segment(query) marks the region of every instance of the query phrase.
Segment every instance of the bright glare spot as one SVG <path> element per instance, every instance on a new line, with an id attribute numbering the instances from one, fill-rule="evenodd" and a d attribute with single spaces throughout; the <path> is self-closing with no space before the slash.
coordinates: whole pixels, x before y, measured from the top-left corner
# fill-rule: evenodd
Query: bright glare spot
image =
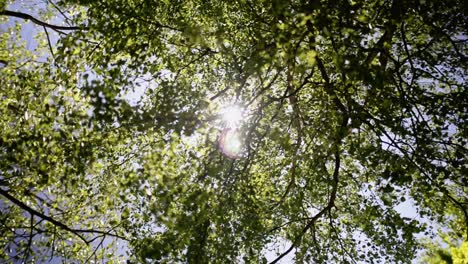
<path id="1" fill-rule="evenodd" d="M 222 110 L 223 121 L 225 122 L 228 127 L 234 127 L 238 125 L 242 120 L 244 115 L 242 110 L 239 106 L 233 105 L 228 107 L 227 107 Z"/>
<path id="2" fill-rule="evenodd" d="M 222 133 L 219 139 L 219 146 L 222 153 L 229 157 L 233 159 L 237 158 L 240 156 L 242 144 L 239 136 L 239 132 L 235 129 L 226 128 Z"/>

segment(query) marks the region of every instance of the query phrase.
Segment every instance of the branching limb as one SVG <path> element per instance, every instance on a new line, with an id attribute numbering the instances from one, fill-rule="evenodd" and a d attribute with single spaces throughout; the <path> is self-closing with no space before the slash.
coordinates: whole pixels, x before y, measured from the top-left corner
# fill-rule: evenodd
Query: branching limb
<path id="1" fill-rule="evenodd" d="M 49 0 L 46 1 L 49 2 L 60 14 L 64 17 L 66 22 L 68 23 L 66 24 L 69 24 L 68 21 L 72 21 L 71 20 L 53 1 Z"/>
<path id="2" fill-rule="evenodd" d="M 44 26 L 43 25 L 44 31 L 45 31 L 48 43 L 48 46 L 52 56 L 54 59 L 54 63 L 55 61 L 55 54 L 54 54 L 50 38 L 47 28 Z"/>
<path id="3" fill-rule="evenodd" d="M 23 263 L 26 263 L 29 257 L 29 255 L 31 251 L 32 241 L 34 234 L 34 216 L 32 213 L 30 216 L 30 232 L 27 247 L 26 245 L 26 250 L 25 254 L 23 258 Z"/>
<path id="4" fill-rule="evenodd" d="M 271 81 L 256 94 L 246 105 L 247 106 L 251 105 L 255 100 L 265 92 L 271 88 L 276 81 L 280 74 L 283 69 L 281 68 L 282 69 L 278 69 L 278 70 L 274 76 L 272 77 Z"/>
<path id="5" fill-rule="evenodd" d="M 346 248 L 343 241 L 342 240 L 341 236 L 336 228 L 333 223 L 333 219 L 330 211 L 329 217 L 330 215 L 330 226 L 331 230 L 335 233 L 336 238 L 340 246 L 344 253 L 346 253 L 352 262 L 352 263 L 357 264 L 356 260 L 354 258 L 349 252 Z"/>
<path id="6" fill-rule="evenodd" d="M 14 11 L 6 10 L 0 11 L 0 15 L 2 15 L 20 18 L 28 20 L 30 20 L 34 23 L 41 26 L 50 28 L 56 31 L 64 30 L 65 31 L 82 30 L 86 30 L 90 29 L 86 27 L 72 26 L 63 26 L 53 25 L 42 21 L 28 14 Z"/>
<path id="7" fill-rule="evenodd" d="M 95 248 L 94 250 L 89 256 L 86 260 L 85 263 L 89 263 L 89 260 L 92 258 L 90 257 L 96 256 L 97 250 L 101 247 L 102 247 L 104 241 L 106 237 L 106 235 L 102 235 L 102 237 L 99 243 Z"/>
<path id="8" fill-rule="evenodd" d="M 38 216 L 44 220 L 49 222 L 58 227 L 62 229 L 70 232 L 74 234 L 87 244 L 91 243 L 81 234 L 85 233 L 98 234 L 106 235 L 124 240 L 128 241 L 128 239 L 120 235 L 112 233 L 108 231 L 104 231 L 91 229 L 78 229 L 72 228 L 56 220 L 51 217 L 44 214 L 30 207 L 24 203 L 20 201 L 14 197 L 7 191 L 0 189 L 0 194 L 19 207 L 32 215 Z"/>
<path id="9" fill-rule="evenodd" d="M 331 210 L 334 206 L 338 188 L 339 178 L 340 165 L 341 145 L 342 141 L 345 136 L 346 127 L 349 119 L 348 112 L 346 107 L 339 99 L 333 89 L 333 87 L 324 65 L 320 58 L 316 57 L 318 67 L 323 79 L 325 80 L 325 92 L 331 97 L 337 108 L 341 113 L 342 118 L 340 127 L 338 128 L 336 140 L 334 153 L 335 165 L 334 171 L 332 177 L 332 188 L 329 200 L 327 205 L 313 217 L 310 220 L 299 235 L 295 238 L 291 246 L 274 260 L 270 264 L 276 263 L 289 253 L 296 247 L 300 245 L 302 238 L 306 232 L 314 226 L 317 220 L 323 216 L 327 212 Z"/>
<path id="10" fill-rule="evenodd" d="M 49 261 L 50 262 L 54 257 L 55 249 L 56 233 L 56 226 L 54 226 L 53 239 L 52 244 L 51 255 Z"/>
<path id="11" fill-rule="evenodd" d="M 305 85 L 309 83 L 309 78 L 313 75 L 314 71 L 312 71 L 305 77 L 303 82 L 294 90 L 293 83 L 293 78 L 292 71 L 289 67 L 287 75 L 287 88 L 282 97 L 273 99 L 274 100 L 283 100 L 288 98 L 294 112 L 293 123 L 297 132 L 296 150 L 292 159 L 292 166 L 290 172 L 291 177 L 286 189 L 280 199 L 271 209 L 275 208 L 283 202 L 288 194 L 293 189 L 295 185 L 296 179 L 297 158 L 300 153 L 300 151 L 302 144 L 302 135 L 303 125 L 300 108 L 299 108 L 296 95 Z"/>
<path id="12" fill-rule="evenodd" d="M 268 231 L 268 233 L 271 233 L 281 229 L 286 226 L 297 222 L 300 222 L 312 219 L 308 217 L 306 218 L 302 218 L 291 220 L 280 225 L 273 228 Z"/>
<path id="13" fill-rule="evenodd" d="M 465 205 L 450 194 L 448 190 L 443 186 L 442 186 L 427 172 L 423 168 L 415 159 L 411 156 L 415 154 L 401 147 L 395 140 L 386 130 L 382 125 L 380 120 L 364 109 L 361 110 L 366 114 L 366 118 L 361 118 L 361 121 L 367 125 L 373 130 L 375 134 L 382 134 L 386 136 L 391 142 L 392 146 L 398 149 L 411 164 L 413 164 L 418 171 L 435 186 L 451 201 L 462 211 L 466 225 L 468 226 L 468 211 Z M 376 124 L 372 124 L 369 120 L 374 120 Z M 466 229 L 466 233 L 468 237 L 468 229 Z"/>
<path id="14" fill-rule="evenodd" d="M 320 218 L 328 211 L 333 207 L 335 202 L 338 186 L 339 178 L 340 156 L 340 151 L 338 147 L 335 152 L 335 167 L 333 175 L 333 183 L 331 195 L 327 205 L 318 213 L 313 217 L 310 220 L 299 235 L 295 238 L 291 246 L 274 260 L 270 264 L 276 263 L 291 252 L 294 248 L 300 245 L 301 240 L 305 233 L 315 225 L 316 221 Z"/>

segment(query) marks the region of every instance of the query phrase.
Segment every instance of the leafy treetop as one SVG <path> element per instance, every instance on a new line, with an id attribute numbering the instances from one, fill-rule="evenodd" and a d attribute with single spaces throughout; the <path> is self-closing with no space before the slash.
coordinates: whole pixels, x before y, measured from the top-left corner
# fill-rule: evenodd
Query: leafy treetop
<path id="1" fill-rule="evenodd" d="M 48 6 L 67 26 L 46 22 L 38 17 L 0 5 L 4 19 L 14 17 L 35 23 L 44 32 L 35 52 L 28 52 L 12 34 L 1 34 L 0 95 L 0 180 L 2 247 L 0 253 L 5 259 L 21 258 L 26 262 L 55 258 L 88 262 L 92 259 L 118 260 L 113 243 L 124 241 L 131 261 L 166 263 L 224 263 L 229 262 L 276 263 L 289 257 L 300 263 L 375 262 L 409 263 L 420 247 L 416 234 L 432 235 L 429 221 L 449 228 L 453 237 L 467 240 L 468 224 L 466 162 L 467 150 L 466 31 L 468 27 L 462 1 L 350 0 L 296 1 L 148 1 L 139 0 L 63 1 Z M 243 145 L 243 155 L 234 159 L 220 153 L 217 140 L 225 126 L 220 120 L 218 110 L 229 103 L 244 107 L 246 118 L 237 130 Z M 406 218 L 396 207 L 411 203 L 422 218 Z M 51 40 L 52 33 L 58 40 L 54 46 Z"/>

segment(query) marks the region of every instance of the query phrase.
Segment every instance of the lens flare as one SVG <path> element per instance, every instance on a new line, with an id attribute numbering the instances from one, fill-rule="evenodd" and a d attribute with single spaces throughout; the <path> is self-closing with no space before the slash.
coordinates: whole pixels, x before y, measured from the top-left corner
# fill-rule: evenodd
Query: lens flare
<path id="1" fill-rule="evenodd" d="M 222 132 L 219 138 L 219 142 L 218 142 L 220 150 L 222 153 L 232 159 L 235 159 L 240 157 L 241 152 L 242 148 L 242 145 L 239 133 L 237 129 L 225 128 Z"/>

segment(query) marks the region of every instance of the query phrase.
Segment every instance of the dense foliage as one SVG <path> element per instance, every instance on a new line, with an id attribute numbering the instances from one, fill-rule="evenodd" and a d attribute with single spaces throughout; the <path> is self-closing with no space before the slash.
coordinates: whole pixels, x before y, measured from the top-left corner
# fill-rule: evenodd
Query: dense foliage
<path id="1" fill-rule="evenodd" d="M 459 246 L 450 243 L 454 243 L 447 240 L 449 247 L 445 248 L 435 244 L 428 246 L 424 256 L 421 260 L 425 263 L 432 264 L 451 264 L 449 263 L 458 264 L 468 263 L 468 242 L 464 242 Z"/>
<path id="2" fill-rule="evenodd" d="M 0 41 L 0 234 L 0 256 L 10 261 L 38 262 L 54 259 L 81 262 L 103 260 L 166 263 L 262 263 L 293 259 L 298 263 L 410 263 L 420 246 L 417 236 L 432 236 L 439 225 L 459 242 L 468 238 L 467 109 L 467 27 L 466 6 L 462 0 L 414 0 L 230 1 L 64 0 L 57 3 L 51 1 L 39 12 L 1 0 L 0 11 L 2 22 L 15 18 L 19 26 L 2 26 Z M 218 113 L 229 104 L 244 108 L 244 118 L 235 130 L 242 143 L 242 154 L 234 157 L 221 153 L 218 138 L 229 129 Z M 21 25 L 34 24 L 38 32 L 36 49 L 30 52 L 20 40 Z M 400 208 L 416 211 L 417 217 L 407 217 Z M 129 251 L 122 257 L 122 247 Z"/>

